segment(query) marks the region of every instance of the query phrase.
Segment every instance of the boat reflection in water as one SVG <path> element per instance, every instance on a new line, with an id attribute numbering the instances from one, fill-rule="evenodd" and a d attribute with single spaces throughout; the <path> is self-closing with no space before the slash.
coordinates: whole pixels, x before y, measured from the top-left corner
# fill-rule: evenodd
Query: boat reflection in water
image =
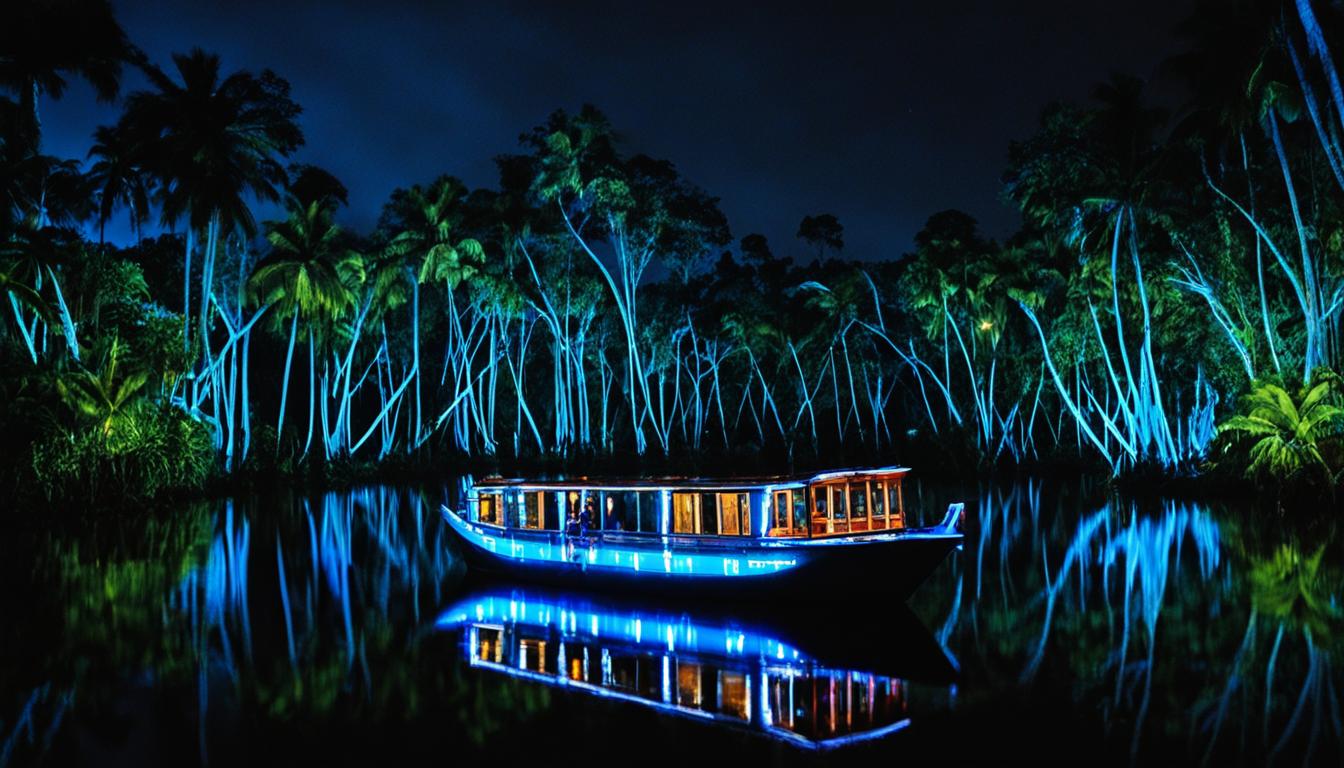
<path id="1" fill-rule="evenodd" d="M 474 594 L 444 612 L 437 621 L 438 629 L 461 633 L 464 655 L 472 666 L 543 684 L 650 707 L 672 714 L 754 731 L 806 748 L 826 750 L 886 736 L 909 726 L 910 679 L 947 688 L 955 677 L 955 664 L 907 609 L 898 605 L 893 616 L 883 615 L 881 627 L 867 634 L 885 636 L 884 656 L 902 661 L 900 667 L 863 652 L 828 656 L 823 645 L 731 619 L 594 602 L 581 595 L 497 587 Z"/>

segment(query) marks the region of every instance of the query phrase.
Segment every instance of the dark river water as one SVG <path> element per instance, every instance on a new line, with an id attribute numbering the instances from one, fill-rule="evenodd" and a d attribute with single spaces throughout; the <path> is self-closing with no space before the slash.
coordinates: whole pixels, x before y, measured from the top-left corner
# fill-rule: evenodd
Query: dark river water
<path id="1" fill-rule="evenodd" d="M 200 503 L 133 523 L 60 523 L 57 532 L 10 533 L 0 547 L 5 584 L 0 632 L 0 764 L 347 764 L 682 764 L 741 757 L 751 764 L 887 764 L 911 759 L 1000 764 L 1019 759 L 1092 764 L 1341 764 L 1344 634 L 1340 544 L 1225 505 L 1116 498 L 1103 488 L 1026 482 L 958 489 L 913 485 L 907 507 L 933 522 L 952 500 L 968 502 L 967 539 L 907 604 L 873 602 L 845 608 L 803 603 L 764 611 L 550 591 L 468 578 L 437 510 L 453 488 L 376 487 L 343 492 Z"/>

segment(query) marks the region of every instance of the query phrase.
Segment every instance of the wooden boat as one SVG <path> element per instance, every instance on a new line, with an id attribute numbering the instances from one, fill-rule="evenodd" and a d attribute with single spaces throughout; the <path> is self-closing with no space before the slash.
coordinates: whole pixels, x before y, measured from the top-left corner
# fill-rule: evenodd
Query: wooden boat
<path id="1" fill-rule="evenodd" d="M 942 691 L 952 682 L 952 660 L 903 605 L 896 605 L 873 627 L 846 625 L 845 639 L 855 630 L 881 640 L 885 653 L 871 658 L 837 657 L 783 628 L 641 603 L 638 607 L 591 598 L 579 593 L 499 586 L 470 594 L 438 616 L 436 630 L 460 634 L 463 655 L 470 666 L 566 691 L 647 707 L 663 713 L 763 735 L 806 749 L 828 750 L 887 736 L 910 726 L 910 706 L 927 692 Z M 901 662 L 908 671 L 887 668 L 892 661 Z M 921 676 L 921 671 L 932 671 L 936 679 Z"/>
<path id="2" fill-rule="evenodd" d="M 724 480 L 686 478 L 537 480 L 490 478 L 467 485 L 463 511 L 442 510 L 471 568 L 559 585 L 675 594 L 693 590 L 714 596 L 738 597 L 745 593 L 793 598 L 810 594 L 830 600 L 875 595 L 903 601 L 961 541 L 962 504 L 952 504 L 938 525 L 909 527 L 901 485 L 909 469 L 888 467 L 804 475 Z"/>

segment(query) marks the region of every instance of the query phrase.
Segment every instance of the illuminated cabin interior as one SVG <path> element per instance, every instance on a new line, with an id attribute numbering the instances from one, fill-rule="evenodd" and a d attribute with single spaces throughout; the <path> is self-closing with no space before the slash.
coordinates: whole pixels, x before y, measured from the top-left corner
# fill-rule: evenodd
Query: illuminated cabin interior
<path id="1" fill-rule="evenodd" d="M 635 539 L 644 536 L 703 537 L 809 538 L 859 534 L 907 527 L 902 490 L 906 468 L 893 467 L 873 470 L 829 472 L 817 475 L 737 481 L 681 480 L 603 481 L 587 482 L 583 480 L 534 482 L 489 479 L 478 484 L 469 500 L 475 523 L 515 529 L 558 532 L 564 530 L 567 518 L 587 511 L 589 530 Z"/>

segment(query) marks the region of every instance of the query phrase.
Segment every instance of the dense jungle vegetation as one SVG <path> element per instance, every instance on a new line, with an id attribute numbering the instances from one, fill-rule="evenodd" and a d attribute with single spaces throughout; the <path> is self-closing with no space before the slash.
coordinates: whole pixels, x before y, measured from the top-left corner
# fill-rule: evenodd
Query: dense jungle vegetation
<path id="1" fill-rule="evenodd" d="M 1344 45 L 1339 4 L 1307 0 L 1204 3 L 1181 29 L 1187 47 L 1168 58 L 1161 75 L 1181 79 L 1190 98 L 1168 110 L 1149 102 L 1142 79 L 1116 74 L 1086 102 L 1046 104 L 1036 133 L 1008 147 L 1003 194 L 1021 210 L 1021 229 L 1003 242 L 985 236 L 966 212 L 932 212 L 910 251 L 878 261 L 845 260 L 843 223 L 826 212 L 803 218 L 795 244 L 735 233 L 713 197 L 667 161 L 625 144 L 597 107 L 555 112 L 521 135 L 516 153 L 499 157 L 497 186 L 472 190 L 449 174 L 410 180 L 391 195 L 373 232 L 341 227 L 347 189 L 337 177 L 293 158 L 304 141 L 300 109 L 279 73 L 239 71 L 199 48 L 156 63 L 139 51 L 102 0 L 50 0 L 8 6 L 0 39 L 0 320 L 0 490 L 12 498 L 140 500 L 233 477 L 338 472 L 360 466 L 431 466 L 450 459 L 547 463 L 725 461 L 751 467 L 884 460 L 963 467 L 1077 465 L 1120 477 L 1244 477 L 1279 493 L 1333 496 L 1344 477 L 1344 381 L 1340 380 L 1344 283 L 1344 93 L 1333 57 Z M 88 158 L 44 155 L 42 108 L 78 77 L 122 109 L 115 125 L 95 126 Z M 126 248 L 104 241 L 105 225 L 124 216 L 143 238 Z M 119 86 L 130 68 L 142 70 L 149 87 L 129 93 Z M 260 207 L 283 214 L 259 222 Z"/>

